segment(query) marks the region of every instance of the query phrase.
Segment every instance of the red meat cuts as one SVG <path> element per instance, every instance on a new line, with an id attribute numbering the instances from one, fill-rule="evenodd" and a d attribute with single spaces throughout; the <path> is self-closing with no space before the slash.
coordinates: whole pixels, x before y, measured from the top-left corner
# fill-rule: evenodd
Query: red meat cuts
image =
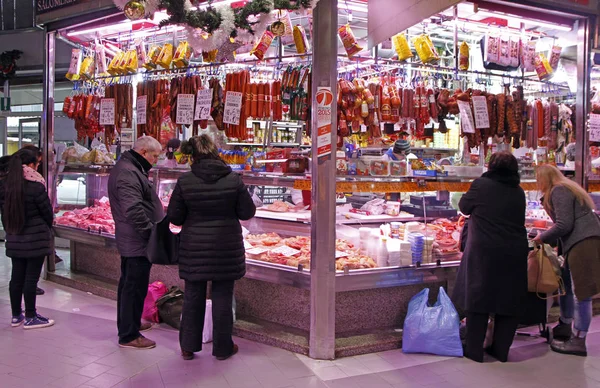
<path id="1" fill-rule="evenodd" d="M 113 235 L 115 234 L 115 226 L 108 201 L 102 202 L 96 200 L 94 206 L 84 208 L 66 212 L 61 216 L 56 218 L 55 223 L 56 225 L 72 227 L 87 230 L 91 232 L 100 232 Z"/>

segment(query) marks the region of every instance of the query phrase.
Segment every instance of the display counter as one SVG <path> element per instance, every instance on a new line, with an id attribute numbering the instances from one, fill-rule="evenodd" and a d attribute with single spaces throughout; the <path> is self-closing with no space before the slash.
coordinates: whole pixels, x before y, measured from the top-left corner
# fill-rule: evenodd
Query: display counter
<path id="1" fill-rule="evenodd" d="M 434 259 L 429 263 L 411 265 L 377 266 L 375 257 L 366 264 L 343 256 L 337 260 L 335 282 L 336 304 L 336 335 L 348 342 L 337 350 L 339 355 L 361 353 L 397 347 L 401 336 L 395 329 L 401 327 L 410 298 L 422 288 L 445 286 L 451 290 L 461 255 L 455 252 Z M 256 339 L 298 352 L 307 354 L 310 325 L 309 299 L 311 283 L 310 262 L 277 256 L 272 262 L 247 258 L 247 272 L 245 277 L 236 284 L 237 334 Z M 70 268 L 49 273 L 49 278 L 56 282 L 114 299 L 120 272 L 120 258 L 117 252 L 109 208 L 104 198 L 110 166 L 61 165 L 57 176 L 67 175 L 85 183 L 86 199 L 80 206 L 62 204 L 54 229 L 56 237 L 69 240 L 71 253 Z M 305 242 L 310 238 L 310 213 L 307 209 L 280 213 L 263 209 L 258 210 L 255 218 L 241 223 L 250 233 L 246 240 L 277 234 L 282 241 Z M 350 254 L 358 252 L 360 241 L 356 239 L 360 228 L 394 222 L 418 222 L 435 221 L 436 217 L 425 218 L 403 213 L 395 217 L 384 214 L 371 216 L 339 210 L 337 217 L 338 237 Z M 296 176 L 272 176 L 268 174 L 243 174 L 244 182 L 249 186 L 301 187 L 308 178 Z M 150 174 L 160 198 L 166 206 L 177 177 L 187 170 L 155 168 Z M 151 282 L 159 280 L 170 286 L 185 287 L 178 275 L 177 267 L 154 265 L 151 272 Z M 357 178 L 358 183 L 369 185 L 374 193 L 383 189 L 383 182 Z M 378 333 L 380 340 L 364 341 L 364 336 Z M 457 188 L 468 187 L 468 181 L 460 180 L 448 183 L 460 184 Z M 421 184 L 406 178 L 403 183 L 410 187 Z M 349 183 L 347 178 L 340 178 L 340 185 Z M 367 256 L 366 251 L 359 253 L 363 259 Z M 293 341 L 286 337 L 294 332 Z M 341 235 L 354 241 L 341 240 Z M 340 264 L 340 260 L 347 260 L 347 264 Z M 427 184 L 437 184 L 430 179 Z"/>

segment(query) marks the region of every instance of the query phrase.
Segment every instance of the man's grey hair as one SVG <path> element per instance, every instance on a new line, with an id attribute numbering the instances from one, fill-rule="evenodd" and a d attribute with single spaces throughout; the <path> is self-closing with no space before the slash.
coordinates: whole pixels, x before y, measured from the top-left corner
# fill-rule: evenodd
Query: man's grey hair
<path id="1" fill-rule="evenodd" d="M 161 143 L 154 138 L 150 136 L 142 136 L 137 139 L 134 144 L 133 149 L 136 151 L 140 151 L 144 150 L 149 151 L 158 152 L 162 151 L 162 147 Z"/>

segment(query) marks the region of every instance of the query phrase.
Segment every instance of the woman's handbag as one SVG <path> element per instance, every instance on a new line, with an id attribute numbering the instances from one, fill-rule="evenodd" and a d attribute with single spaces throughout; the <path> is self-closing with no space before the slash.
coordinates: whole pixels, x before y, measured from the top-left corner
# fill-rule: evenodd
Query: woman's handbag
<path id="1" fill-rule="evenodd" d="M 173 265 L 178 263 L 179 240 L 179 236 L 171 232 L 169 221 L 166 216 L 163 220 L 155 224 L 151 233 L 147 248 L 147 253 L 148 259 L 152 264 L 169 265 Z"/>
<path id="2" fill-rule="evenodd" d="M 545 244 L 536 248 L 529 254 L 528 261 L 528 291 L 536 293 L 540 299 L 544 299 L 539 294 L 553 294 L 558 290 L 560 295 L 564 295 L 564 285 L 562 281 L 560 267 L 559 263 L 550 246 Z"/>
<path id="3" fill-rule="evenodd" d="M 164 295 L 156 302 L 161 320 L 179 331 L 181 323 L 181 319 L 184 297 L 184 293 L 179 287 L 173 286 L 168 293 Z"/>

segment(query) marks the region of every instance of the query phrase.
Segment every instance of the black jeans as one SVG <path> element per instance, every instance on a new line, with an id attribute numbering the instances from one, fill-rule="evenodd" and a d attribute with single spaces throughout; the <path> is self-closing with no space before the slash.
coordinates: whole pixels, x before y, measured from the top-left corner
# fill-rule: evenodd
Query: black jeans
<path id="1" fill-rule="evenodd" d="M 117 313 L 117 322 L 119 339 L 119 343 L 124 344 L 131 342 L 141 336 L 140 331 L 141 319 L 144 303 L 148 290 L 151 263 L 144 257 L 121 257 L 121 275 L 118 288 Z"/>
<path id="2" fill-rule="evenodd" d="M 12 270 L 11 279 L 9 285 L 9 289 L 12 313 L 13 316 L 19 316 L 22 312 L 21 300 L 24 299 L 25 303 L 25 314 L 27 318 L 32 318 L 36 316 L 36 291 L 37 285 L 41 272 L 45 257 L 39 257 L 37 258 L 12 258 Z"/>
<path id="3" fill-rule="evenodd" d="M 190 352 L 198 352 L 202 350 L 202 338 L 206 308 L 207 282 L 195 282 L 185 281 L 184 301 L 180 331 L 180 341 L 181 349 Z M 213 356 L 218 357 L 229 356 L 233 350 L 232 332 L 233 328 L 233 313 L 232 306 L 234 287 L 234 281 L 213 281 L 211 290 L 212 300 L 213 340 Z"/>
<path id="4" fill-rule="evenodd" d="M 508 316 L 495 314 L 493 340 L 491 350 L 492 355 L 502 362 L 507 361 L 510 348 L 513 342 L 519 321 L 519 317 Z M 476 361 L 483 361 L 483 348 L 488 325 L 489 314 L 467 312 L 467 336 L 466 355 L 470 358 Z"/>

